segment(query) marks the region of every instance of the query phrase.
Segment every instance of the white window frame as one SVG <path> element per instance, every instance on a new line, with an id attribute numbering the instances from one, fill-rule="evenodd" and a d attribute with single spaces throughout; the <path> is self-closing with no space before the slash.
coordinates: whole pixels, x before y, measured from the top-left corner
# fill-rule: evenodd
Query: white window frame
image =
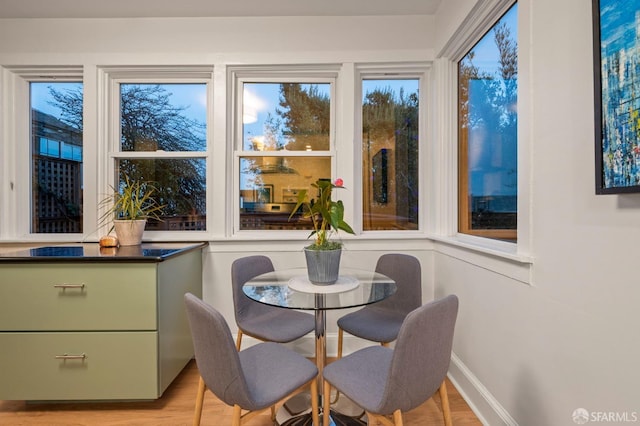
<path id="1" fill-rule="evenodd" d="M 91 193 L 92 189 L 86 178 L 83 184 L 83 233 L 37 233 L 31 231 L 32 215 L 32 170 L 30 94 L 30 82 L 81 82 L 86 93 L 83 66 L 8 66 L 1 68 L 0 93 L 4 93 L 7 108 L 3 110 L 1 116 L 3 165 L 3 170 L 1 180 L 5 189 L 1 194 L 2 202 L 0 229 L 1 240 L 9 240 L 51 242 L 77 241 L 95 229 L 95 214 L 87 201 L 87 195 Z M 93 166 L 94 150 L 87 147 L 86 126 L 83 130 L 83 170 Z M 86 118 L 86 111 L 83 107 L 83 113 Z"/>
<path id="2" fill-rule="evenodd" d="M 495 25 L 505 12 L 515 4 L 517 0 L 488 0 L 475 7 L 439 53 L 435 63 L 435 87 L 441 89 L 436 91 L 434 99 L 434 109 L 447 112 L 438 114 L 435 125 L 434 164 L 438 182 L 431 185 L 433 192 L 432 202 L 437 206 L 434 211 L 434 222 L 429 225 L 429 235 L 432 239 L 469 250 L 503 258 L 521 263 L 530 263 L 530 194 L 529 190 L 530 176 L 530 139 L 526 117 L 530 110 L 528 58 L 521 46 L 527 46 L 529 38 L 527 21 L 522 17 L 530 15 L 530 2 L 526 0 L 518 1 L 518 174 L 518 209 L 517 242 L 506 242 L 484 237 L 458 233 L 458 106 L 457 89 L 458 63 L 479 40 Z"/>
<path id="3" fill-rule="evenodd" d="M 206 188 L 211 187 L 211 178 L 213 143 L 213 68 L 209 66 L 181 67 L 165 67 L 141 66 L 139 67 L 102 67 L 98 69 L 98 105 L 104 106 L 102 113 L 98 144 L 100 151 L 106 153 L 102 166 L 98 171 L 98 186 L 103 194 L 109 193 L 109 186 L 114 184 L 117 178 L 115 165 L 117 160 L 124 159 L 183 159 L 200 158 L 206 161 Z M 120 84 L 167 84 L 169 83 L 177 84 L 184 83 L 206 84 L 207 101 L 206 146 L 205 151 L 180 151 L 176 152 L 154 151 L 120 151 Z M 212 232 L 212 211 L 211 190 L 206 190 L 206 231 L 145 231 L 145 238 L 154 241 L 186 241 L 210 239 Z M 108 225 L 103 225 L 101 229 L 104 234 L 108 231 Z M 100 214 L 107 208 L 104 206 Z"/>
<path id="4" fill-rule="evenodd" d="M 430 216 L 425 208 L 427 204 L 428 170 L 429 166 L 427 161 L 430 142 L 427 135 L 430 124 L 429 115 L 429 102 L 431 74 L 431 62 L 400 64 L 389 63 L 383 64 L 375 64 L 362 63 L 356 65 L 355 104 L 357 110 L 355 122 L 355 135 L 354 139 L 356 163 L 359 173 L 355 176 L 360 195 L 356 204 L 355 213 L 363 238 L 391 238 L 424 237 L 426 224 Z M 362 81 L 372 79 L 388 80 L 397 79 L 419 79 L 419 146 L 418 157 L 419 171 L 418 175 L 419 183 L 418 208 L 419 214 L 417 230 L 372 230 L 366 231 L 362 230 L 364 195 L 362 178 L 363 174 L 362 141 Z"/>
<path id="5" fill-rule="evenodd" d="M 233 153 L 232 164 L 232 191 L 227 195 L 232 214 L 232 235 L 238 239 L 248 239 L 257 240 L 272 239 L 276 236 L 286 234 L 286 239 L 300 238 L 304 239 L 309 235 L 309 230 L 240 230 L 240 208 L 237 195 L 240 191 L 240 160 L 244 157 L 257 157 L 261 156 L 276 157 L 330 157 L 332 174 L 331 179 L 335 179 L 337 162 L 336 153 L 336 134 L 338 116 L 337 107 L 339 66 L 328 66 L 240 66 L 228 68 L 228 84 L 230 96 L 229 120 L 228 127 L 231 131 L 230 145 Z M 327 83 L 331 84 L 330 117 L 330 131 L 329 150 L 321 151 L 266 151 L 262 152 L 244 150 L 243 135 L 243 83 L 299 83 L 303 84 L 318 83 Z"/>

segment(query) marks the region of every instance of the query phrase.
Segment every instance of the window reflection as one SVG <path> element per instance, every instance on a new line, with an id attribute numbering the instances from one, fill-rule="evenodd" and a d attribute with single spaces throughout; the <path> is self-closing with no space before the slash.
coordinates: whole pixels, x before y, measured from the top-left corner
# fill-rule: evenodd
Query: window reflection
<path id="1" fill-rule="evenodd" d="M 515 239 L 517 226 L 517 30 L 517 3 L 491 29 L 464 57 L 459 63 L 459 131 L 460 173 L 459 182 L 460 232 L 496 238 Z"/>
<path id="2" fill-rule="evenodd" d="M 267 82 L 243 81 L 239 84 L 242 109 L 242 140 L 237 142 L 237 149 L 241 151 L 238 201 L 240 214 L 239 230 L 264 230 L 313 229 L 310 220 L 303 219 L 300 211 L 289 218 L 297 202 L 298 193 L 303 190 L 314 190 L 310 185 L 320 178 L 331 179 L 332 175 L 330 154 L 332 121 L 332 82 L 325 78 L 324 81 L 290 82 L 274 81 Z"/>
<path id="3" fill-rule="evenodd" d="M 363 230 L 418 230 L 418 204 L 419 182 L 418 175 L 419 131 L 419 106 L 418 79 L 367 79 L 362 82 L 363 101 L 362 106 L 363 130 Z"/>
<path id="4" fill-rule="evenodd" d="M 240 230 L 312 229 L 311 221 L 302 218 L 300 213 L 296 214 L 290 219 L 290 215 L 297 202 L 298 193 L 304 189 L 313 195 L 311 184 L 319 178 L 331 178 L 331 157 L 263 156 L 252 156 L 240 158 L 240 192 L 239 196 L 240 214 Z"/>
<path id="5" fill-rule="evenodd" d="M 243 85 L 243 151 L 277 151 L 281 150 L 298 151 L 325 151 L 330 149 L 331 103 L 330 91 L 332 86 L 328 83 L 245 83 Z"/>

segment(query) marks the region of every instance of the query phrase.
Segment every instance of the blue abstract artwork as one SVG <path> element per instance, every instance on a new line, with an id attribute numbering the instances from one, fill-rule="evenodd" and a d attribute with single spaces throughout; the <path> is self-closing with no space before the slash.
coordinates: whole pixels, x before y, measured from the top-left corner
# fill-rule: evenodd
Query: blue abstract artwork
<path id="1" fill-rule="evenodd" d="M 594 37 L 596 104 L 596 193 L 640 192 L 640 3 L 636 0 L 594 0 Z"/>

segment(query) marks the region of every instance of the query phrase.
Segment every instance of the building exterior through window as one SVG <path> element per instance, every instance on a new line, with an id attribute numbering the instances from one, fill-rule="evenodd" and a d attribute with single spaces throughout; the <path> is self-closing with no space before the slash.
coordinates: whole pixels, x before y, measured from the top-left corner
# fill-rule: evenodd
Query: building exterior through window
<path id="1" fill-rule="evenodd" d="M 31 126 L 32 187 L 31 216 L 31 233 L 81 233 L 83 229 L 83 141 L 81 120 L 76 120 L 74 112 L 82 114 L 82 83 L 61 83 L 49 82 L 30 82 Z M 75 99 L 79 101 L 76 105 L 70 101 Z"/>

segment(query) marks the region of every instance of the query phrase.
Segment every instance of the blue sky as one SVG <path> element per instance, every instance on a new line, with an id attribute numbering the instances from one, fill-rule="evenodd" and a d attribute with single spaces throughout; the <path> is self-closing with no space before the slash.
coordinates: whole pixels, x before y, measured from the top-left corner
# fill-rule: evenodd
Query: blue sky
<path id="1" fill-rule="evenodd" d="M 497 72 L 499 65 L 497 60 L 499 57 L 499 52 L 495 43 L 493 35 L 493 31 L 489 31 L 472 49 L 475 54 L 473 63 L 481 69 L 481 70 L 493 73 Z M 500 23 L 505 22 L 511 31 L 511 37 L 517 41 L 518 30 L 517 21 L 517 3 L 501 18 Z"/>
<path id="2" fill-rule="evenodd" d="M 389 88 L 397 95 L 399 95 L 401 89 L 404 89 L 405 97 L 411 93 L 418 92 L 419 81 L 416 79 L 376 79 L 374 80 L 364 80 L 362 93 L 364 102 L 364 100 L 367 94 L 377 89 L 382 89 Z"/>
<path id="3" fill-rule="evenodd" d="M 172 106 L 185 107 L 187 108 L 182 112 L 188 117 L 196 120 L 202 123 L 206 123 L 206 119 L 207 101 L 206 97 L 207 93 L 205 84 L 181 84 L 168 84 L 160 85 L 166 90 L 171 93 L 170 99 Z M 53 100 L 49 94 L 50 86 L 60 91 L 73 90 L 82 87 L 82 83 L 62 82 L 31 82 L 31 107 L 60 118 L 60 110 L 47 102 Z"/>
<path id="4" fill-rule="evenodd" d="M 275 111 L 279 108 L 280 89 L 281 83 L 245 83 L 243 88 L 244 92 L 243 109 L 244 107 L 243 128 L 243 139 L 245 142 L 245 149 L 251 149 L 248 145 L 249 138 L 263 136 L 265 132 L 265 124 L 270 112 L 274 118 L 279 118 Z M 319 94 L 330 96 L 330 84 L 326 83 L 319 83 L 315 84 L 302 84 L 301 86 L 305 89 L 312 85 L 317 87 Z"/>
<path id="5" fill-rule="evenodd" d="M 244 90 L 244 110 L 245 120 L 243 126 L 243 139 L 245 142 L 245 149 L 251 149 L 248 142 L 251 138 L 264 135 L 264 126 L 269 114 L 277 118 L 276 109 L 279 108 L 280 87 L 280 83 L 245 83 Z M 405 95 L 418 91 L 418 79 L 389 79 L 381 80 L 363 80 L 363 100 L 367 93 L 377 88 L 390 88 L 398 95 L 400 88 L 404 88 Z M 326 83 L 322 84 L 314 84 L 319 90 L 321 94 L 330 95 L 330 85 Z M 303 88 L 308 88 L 309 84 L 302 84 Z"/>
<path id="6" fill-rule="evenodd" d="M 60 109 L 47 103 L 52 99 L 49 94 L 50 87 L 54 87 L 55 89 L 60 91 L 67 90 L 75 90 L 79 87 L 82 87 L 82 83 L 76 82 L 32 82 L 30 85 L 31 95 L 31 106 L 38 110 L 59 118 L 61 113 Z"/>

